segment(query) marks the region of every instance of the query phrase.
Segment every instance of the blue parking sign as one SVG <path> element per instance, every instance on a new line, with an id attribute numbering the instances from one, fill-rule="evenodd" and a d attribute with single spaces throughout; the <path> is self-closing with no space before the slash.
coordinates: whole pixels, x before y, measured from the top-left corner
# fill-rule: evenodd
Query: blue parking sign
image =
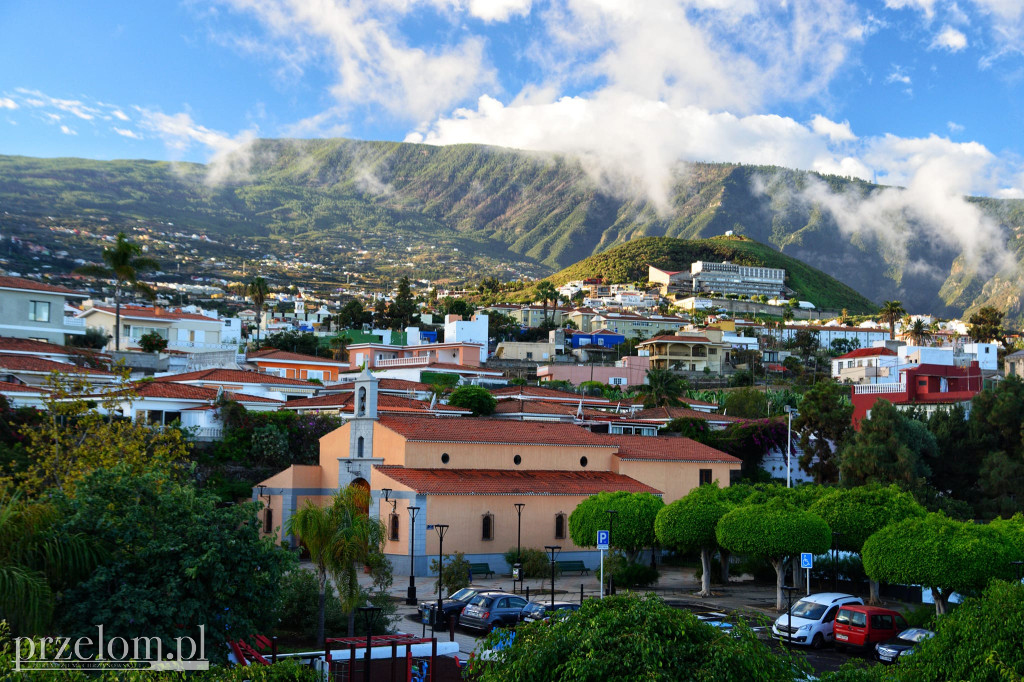
<path id="1" fill-rule="evenodd" d="M 809 569 L 813 568 L 813 557 L 812 553 L 801 553 L 801 569 Z"/>
<path id="2" fill-rule="evenodd" d="M 605 530 L 598 530 L 597 533 L 597 548 L 600 550 L 609 550 L 609 531 Z"/>

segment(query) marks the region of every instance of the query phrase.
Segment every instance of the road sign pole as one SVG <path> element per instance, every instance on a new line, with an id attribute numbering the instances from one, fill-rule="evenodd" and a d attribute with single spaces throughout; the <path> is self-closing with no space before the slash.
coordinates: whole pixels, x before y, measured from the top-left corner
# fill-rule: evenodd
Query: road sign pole
<path id="1" fill-rule="evenodd" d="M 806 569 L 806 590 L 807 588 L 806 595 L 809 596 L 810 594 L 810 577 L 809 579 L 810 572 L 810 568 Z"/>
<path id="2" fill-rule="evenodd" d="M 603 599 L 604 593 L 604 571 L 603 567 L 604 563 L 604 550 L 600 550 L 600 598 Z"/>
<path id="3" fill-rule="evenodd" d="M 601 584 L 599 594 L 601 599 L 603 599 L 604 593 L 604 552 L 609 549 L 610 531 L 602 530 L 597 530 L 597 547 L 600 553 L 600 582 Z"/>

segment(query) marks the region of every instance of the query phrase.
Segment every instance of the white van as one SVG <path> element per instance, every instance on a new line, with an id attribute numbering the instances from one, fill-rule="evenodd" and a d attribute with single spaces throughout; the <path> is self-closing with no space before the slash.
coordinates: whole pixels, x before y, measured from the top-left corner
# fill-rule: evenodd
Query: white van
<path id="1" fill-rule="evenodd" d="M 833 625 L 836 614 L 840 607 L 850 604 L 863 605 L 862 599 L 848 594 L 838 593 L 820 593 L 805 597 L 793 604 L 791 612 L 780 615 L 772 626 L 772 634 L 779 639 L 802 645 L 808 645 L 819 648 L 827 642 L 833 642 Z"/>

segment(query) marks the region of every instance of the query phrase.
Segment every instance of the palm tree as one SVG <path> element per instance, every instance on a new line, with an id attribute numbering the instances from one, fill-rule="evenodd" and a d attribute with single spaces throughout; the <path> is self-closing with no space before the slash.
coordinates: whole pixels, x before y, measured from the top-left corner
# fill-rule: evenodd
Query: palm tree
<path id="1" fill-rule="evenodd" d="M 351 338 L 346 335 L 337 335 L 330 338 L 329 345 L 332 350 L 332 359 L 337 360 L 348 360 L 348 354 L 347 345 L 351 342 Z"/>
<path id="2" fill-rule="evenodd" d="M 895 328 L 896 322 L 900 320 L 906 312 L 899 300 L 893 301 L 886 301 L 882 308 L 880 318 L 890 326 L 890 338 L 895 339 Z"/>
<path id="3" fill-rule="evenodd" d="M 34 634 L 44 631 L 49 624 L 53 609 L 55 593 L 87 575 L 95 567 L 102 555 L 84 536 L 57 532 L 56 525 L 61 519 L 55 508 L 44 502 L 24 502 L 17 493 L 0 501 L 0 620 L 8 620 L 16 634 Z"/>
<path id="4" fill-rule="evenodd" d="M 101 278 L 115 280 L 115 328 L 114 332 L 115 350 L 120 350 L 121 293 L 123 288 L 129 288 L 142 294 L 152 300 L 156 293 L 147 285 L 139 281 L 138 277 L 142 272 L 159 270 L 159 263 L 154 259 L 141 256 L 142 247 L 128 240 L 124 232 L 119 232 L 113 246 L 103 249 L 102 256 L 105 265 L 87 265 L 74 270 L 79 274 Z"/>
<path id="5" fill-rule="evenodd" d="M 915 346 L 922 346 L 931 338 L 932 333 L 929 327 L 924 323 L 922 319 L 918 318 L 912 322 L 909 328 L 909 335 Z"/>
<path id="6" fill-rule="evenodd" d="M 343 609 L 348 615 L 348 636 L 354 636 L 354 613 L 361 593 L 358 582 L 360 564 L 370 565 L 385 560 L 381 552 L 386 527 L 378 520 L 371 520 L 366 512 L 369 502 L 369 493 L 365 489 L 350 485 L 336 493 L 330 505 L 325 507 L 318 506 L 310 500 L 287 522 L 287 531 L 296 535 L 301 543 L 305 546 L 316 569 L 319 587 L 318 634 L 317 641 L 323 641 L 327 575 L 333 578 L 340 595 Z"/>
<path id="7" fill-rule="evenodd" d="M 268 284 L 264 278 L 256 276 L 249 283 L 247 287 L 247 293 L 252 297 L 256 310 L 256 316 L 255 320 L 256 326 L 256 348 L 259 349 L 259 337 L 260 325 L 262 321 L 262 315 L 269 292 Z"/>
<path id="8" fill-rule="evenodd" d="M 686 381 L 668 369 L 651 368 L 646 371 L 646 383 L 638 388 L 638 392 L 645 396 L 644 407 L 678 406 L 685 405 L 681 399 L 688 387 Z"/>
<path id="9" fill-rule="evenodd" d="M 553 300 L 557 307 L 558 293 L 551 282 L 547 281 L 542 281 L 537 288 L 537 294 L 542 297 L 544 322 L 546 322 L 548 318 L 548 301 Z"/>

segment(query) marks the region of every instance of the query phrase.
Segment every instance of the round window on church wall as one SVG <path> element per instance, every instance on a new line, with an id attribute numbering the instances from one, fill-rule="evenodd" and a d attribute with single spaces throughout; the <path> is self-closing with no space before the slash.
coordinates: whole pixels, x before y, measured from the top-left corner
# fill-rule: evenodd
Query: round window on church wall
<path id="1" fill-rule="evenodd" d="M 447 464 L 449 462 L 450 458 L 449 454 L 447 453 L 443 453 L 441 457 L 441 460 L 443 464 Z"/>
<path id="2" fill-rule="evenodd" d="M 520 465 L 522 460 L 521 456 L 517 454 L 517 455 L 514 456 L 514 460 L 513 460 L 515 465 Z"/>
<path id="3" fill-rule="evenodd" d="M 580 463 L 581 467 L 586 467 L 588 463 L 587 457 L 585 456 L 584 456 L 580 458 Z"/>

